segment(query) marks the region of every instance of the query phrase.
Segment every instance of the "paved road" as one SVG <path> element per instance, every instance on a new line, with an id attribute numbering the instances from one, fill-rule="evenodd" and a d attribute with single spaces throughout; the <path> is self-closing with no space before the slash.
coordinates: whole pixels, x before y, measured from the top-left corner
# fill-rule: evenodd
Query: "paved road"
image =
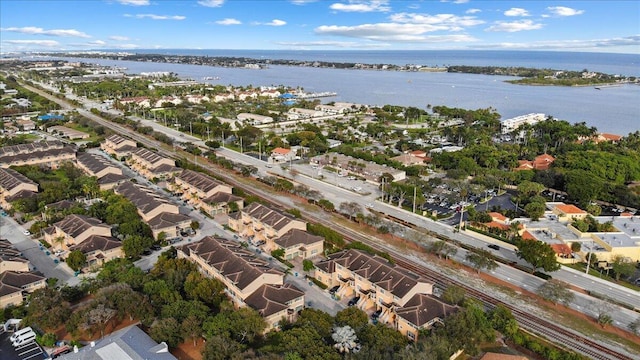
<path id="1" fill-rule="evenodd" d="M 73 275 L 73 271 L 64 263 L 54 264 L 54 255 L 47 255 L 44 249 L 41 249 L 39 243 L 23 233 L 25 229 L 12 218 L 8 216 L 2 216 L 0 219 L 0 238 L 8 239 L 14 246 L 19 251 L 29 260 L 32 270 L 36 270 L 42 273 L 48 278 L 57 278 L 60 283 L 65 283 L 72 285 L 79 283 L 79 279 Z"/>

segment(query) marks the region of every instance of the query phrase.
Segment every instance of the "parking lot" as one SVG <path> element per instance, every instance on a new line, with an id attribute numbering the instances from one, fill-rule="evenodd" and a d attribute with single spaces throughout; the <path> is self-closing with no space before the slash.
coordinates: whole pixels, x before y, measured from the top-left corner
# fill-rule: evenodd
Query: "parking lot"
<path id="1" fill-rule="evenodd" d="M 23 345 L 17 348 L 14 348 L 9 340 L 12 333 L 6 332 L 0 335 L 0 359 L 5 360 L 20 360 L 39 359 L 43 359 L 47 357 L 47 355 L 43 349 L 34 341 Z"/>

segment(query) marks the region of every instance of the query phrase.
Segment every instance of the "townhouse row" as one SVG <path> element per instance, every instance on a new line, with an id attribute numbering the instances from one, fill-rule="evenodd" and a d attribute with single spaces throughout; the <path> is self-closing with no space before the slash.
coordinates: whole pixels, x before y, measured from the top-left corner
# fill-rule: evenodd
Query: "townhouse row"
<path id="1" fill-rule="evenodd" d="M 7 239 L 0 239 L 0 310 L 10 306 L 18 306 L 24 302 L 29 293 L 46 286 L 46 279 L 40 272 L 30 271 L 30 263 Z"/>

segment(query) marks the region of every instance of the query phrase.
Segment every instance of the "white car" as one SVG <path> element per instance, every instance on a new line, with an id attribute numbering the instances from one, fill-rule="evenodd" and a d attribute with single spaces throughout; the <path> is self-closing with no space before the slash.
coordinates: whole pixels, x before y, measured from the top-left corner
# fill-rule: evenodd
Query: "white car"
<path id="1" fill-rule="evenodd" d="M 23 231 L 24 235 L 28 236 L 32 235 L 31 234 L 29 230 L 25 230 Z"/>
<path id="2" fill-rule="evenodd" d="M 371 203 L 368 203 L 364 206 L 367 208 L 372 208 L 375 206 Z"/>

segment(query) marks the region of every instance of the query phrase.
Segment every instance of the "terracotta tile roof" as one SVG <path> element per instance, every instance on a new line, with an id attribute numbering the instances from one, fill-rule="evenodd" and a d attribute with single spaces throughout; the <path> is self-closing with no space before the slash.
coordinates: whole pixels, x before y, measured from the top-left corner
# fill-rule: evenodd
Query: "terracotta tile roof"
<path id="1" fill-rule="evenodd" d="M 237 286 L 240 290 L 244 290 L 248 286 L 264 274 L 269 274 L 284 275 L 281 271 L 271 268 L 268 262 L 262 259 L 256 257 L 254 253 L 244 248 L 240 244 L 225 239 L 208 236 L 197 242 L 181 246 L 178 250 L 189 256 L 192 252 L 196 254 L 210 266 L 216 269 L 219 273 Z"/>
<path id="2" fill-rule="evenodd" d="M 278 147 L 274 149 L 273 148 L 272 153 L 274 153 L 284 155 L 285 155 L 292 151 L 290 149 L 280 148 L 282 147 Z"/>
<path id="3" fill-rule="evenodd" d="M 500 213 L 496 212 L 490 212 L 489 215 L 494 219 L 502 221 L 506 221 L 507 219 L 507 217 Z"/>
<path id="4" fill-rule="evenodd" d="M 600 136 L 606 140 L 609 141 L 618 141 L 622 139 L 622 136 L 614 134 L 608 133 L 601 133 Z"/>
<path id="5" fill-rule="evenodd" d="M 293 285 L 286 283 L 288 284 L 280 285 L 267 284 L 260 287 L 245 299 L 245 303 L 260 313 L 260 316 L 267 317 L 287 309 L 290 307 L 287 303 L 304 296 L 304 292 Z"/>
<path id="6" fill-rule="evenodd" d="M 494 221 L 490 221 L 492 222 L 484 223 L 484 225 L 488 228 L 496 228 L 504 230 L 508 230 L 510 229 L 509 225 L 508 225 Z"/>
<path id="7" fill-rule="evenodd" d="M 583 210 L 573 205 L 567 204 L 559 204 L 561 205 L 556 205 L 556 207 L 555 208 L 562 212 L 566 214 L 586 214 L 586 211 Z"/>
<path id="8" fill-rule="evenodd" d="M 396 314 L 410 323 L 418 327 L 421 327 L 437 319 L 444 320 L 444 318 L 459 309 L 456 306 L 448 305 L 432 295 L 420 294 L 416 294 L 401 308 L 396 309 Z"/>
<path id="9" fill-rule="evenodd" d="M 524 231 L 522 235 L 522 239 L 525 240 L 538 240 L 528 231 Z"/>
<path id="10" fill-rule="evenodd" d="M 571 249 L 568 245 L 564 244 L 550 244 L 551 247 L 557 255 L 569 255 L 572 253 Z"/>

